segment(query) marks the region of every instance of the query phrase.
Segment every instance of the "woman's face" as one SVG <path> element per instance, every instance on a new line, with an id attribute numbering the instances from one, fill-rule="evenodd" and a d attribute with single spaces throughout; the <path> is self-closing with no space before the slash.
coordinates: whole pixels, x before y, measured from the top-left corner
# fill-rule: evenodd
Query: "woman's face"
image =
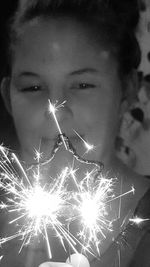
<path id="1" fill-rule="evenodd" d="M 85 140 L 95 146 L 95 150 L 87 156 L 91 159 L 96 159 L 106 161 L 110 156 L 113 150 L 114 141 L 118 127 L 118 121 L 120 110 L 121 88 L 121 83 L 118 74 L 116 61 L 109 50 L 104 48 L 101 44 L 96 42 L 92 33 L 81 24 L 70 19 L 51 19 L 46 21 L 38 20 L 26 25 L 20 34 L 20 37 L 15 48 L 15 53 L 12 70 L 10 89 L 10 93 L 12 114 L 19 139 L 23 158 L 29 161 L 33 161 L 35 149 L 41 147 L 41 151 L 45 155 L 49 154 L 54 144 L 59 133 L 55 122 L 52 115 L 48 113 L 48 98 L 54 104 L 57 100 L 59 105 L 66 100 L 64 107 L 59 108 L 56 114 L 61 129 L 70 139 L 78 154 L 82 155 L 86 150 L 83 143 L 79 137 L 75 134 L 74 129 Z"/>

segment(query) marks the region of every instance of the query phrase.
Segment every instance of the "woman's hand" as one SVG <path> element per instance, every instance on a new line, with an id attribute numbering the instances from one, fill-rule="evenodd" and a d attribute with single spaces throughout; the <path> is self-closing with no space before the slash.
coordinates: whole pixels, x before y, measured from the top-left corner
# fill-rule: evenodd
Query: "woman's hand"
<path id="1" fill-rule="evenodd" d="M 67 259 L 66 263 L 58 262 L 46 262 L 40 265 L 39 267 L 90 267 L 90 265 L 88 259 L 83 255 L 79 253 L 77 253 L 70 255 L 71 256 Z"/>
<path id="2" fill-rule="evenodd" d="M 71 265 L 67 263 L 57 262 L 44 262 L 46 263 L 42 263 L 39 267 L 71 267 Z"/>

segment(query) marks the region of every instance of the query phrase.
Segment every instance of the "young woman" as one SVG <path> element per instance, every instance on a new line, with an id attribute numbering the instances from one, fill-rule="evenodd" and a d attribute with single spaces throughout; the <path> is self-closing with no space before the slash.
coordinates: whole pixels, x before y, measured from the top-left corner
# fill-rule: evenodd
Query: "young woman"
<path id="1" fill-rule="evenodd" d="M 34 1 L 27 1 L 19 7 L 14 17 L 11 27 L 9 54 L 9 61 L 10 71 L 8 76 L 3 78 L 1 90 L 5 104 L 13 119 L 20 146 L 18 154 L 30 166 L 33 162 L 35 149 L 40 149 L 44 160 L 49 156 L 58 136 L 58 130 L 54 121 L 48 112 L 48 98 L 53 103 L 66 101 L 65 105 L 57 111 L 57 118 L 62 130 L 68 137 L 79 155 L 83 155 L 85 151 L 81 138 L 75 134 L 74 129 L 85 140 L 94 145 L 95 149 L 85 157 L 89 160 L 100 161 L 104 163 L 104 173 L 111 177 L 116 177 L 120 182 L 116 187 L 116 194 L 120 192 L 120 184 L 122 184 L 123 192 L 130 190 L 133 184 L 137 193 L 123 198 L 120 217 L 114 226 L 113 236 L 107 232 L 107 237 L 102 243 L 100 248 L 101 254 L 100 261 L 89 255 L 90 266 L 111 267 L 120 262 L 121 267 L 127 267 L 134 262 L 138 247 L 146 231 L 146 224 L 142 229 L 131 225 L 127 220 L 125 224 L 125 233 L 126 245 L 121 249 L 123 234 L 121 226 L 126 216 L 140 210 L 138 214 L 142 216 L 140 206 L 136 207 L 148 189 L 149 183 L 146 179 L 137 175 L 127 168 L 115 155 L 115 143 L 121 120 L 122 115 L 128 104 L 135 89 L 135 70 L 138 66 L 140 59 L 140 52 L 135 36 L 135 32 L 139 17 L 137 1 L 97 0 L 50 0 L 44 1 L 36 0 Z M 13 249 L 8 247 L 3 260 L 3 266 L 19 267 L 23 266 L 34 267 L 46 260 L 45 249 L 42 242 L 38 244 L 34 244 L 33 248 L 24 249 L 20 256 L 14 256 L 14 251 L 17 251 L 19 242 L 15 242 Z M 64 261 L 67 256 L 54 237 L 51 241 L 54 261 Z M 72 155 L 61 149 L 56 160 L 56 166 L 63 165 L 65 161 L 72 162 Z M 118 203 L 114 202 L 112 207 L 117 214 L 118 208 Z M 147 266 L 143 257 L 141 266 Z M 2 233 L 8 232 L 2 225 Z M 147 209 L 143 217 L 147 216 Z M 150 257 L 145 261 L 150 262 Z M 118 254 L 118 247 L 121 253 Z"/>

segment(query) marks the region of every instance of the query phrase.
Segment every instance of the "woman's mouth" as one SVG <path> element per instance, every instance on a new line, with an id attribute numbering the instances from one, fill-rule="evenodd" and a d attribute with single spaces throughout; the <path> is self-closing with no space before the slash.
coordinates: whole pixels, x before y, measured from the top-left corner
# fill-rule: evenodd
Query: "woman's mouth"
<path id="1" fill-rule="evenodd" d="M 46 145 L 50 145 L 51 147 L 51 145 L 56 143 L 62 140 L 62 142 L 65 141 L 67 142 L 67 140 L 72 143 L 75 144 L 76 144 L 82 141 L 83 143 L 84 137 L 83 135 L 80 135 L 80 138 L 78 135 L 68 136 L 64 134 L 62 135 L 62 139 L 60 135 L 57 136 L 52 138 L 44 137 L 41 138 L 41 144 Z"/>

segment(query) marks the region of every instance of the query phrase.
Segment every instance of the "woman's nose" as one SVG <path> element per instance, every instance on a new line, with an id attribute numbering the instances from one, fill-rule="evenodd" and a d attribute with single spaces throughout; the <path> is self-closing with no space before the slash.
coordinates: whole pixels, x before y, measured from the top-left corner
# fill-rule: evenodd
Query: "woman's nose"
<path id="1" fill-rule="evenodd" d="M 59 104 L 65 101 L 67 96 L 66 95 L 65 88 L 62 87 L 64 86 L 58 85 L 54 85 L 51 89 L 50 87 L 49 94 L 49 98 L 52 103 L 54 103 L 58 102 Z"/>
<path id="2" fill-rule="evenodd" d="M 68 121 L 68 120 L 72 118 L 72 113 L 73 115 L 71 108 L 69 104 L 69 100 L 68 102 L 67 99 L 61 97 L 61 99 L 59 96 L 59 99 L 49 98 L 47 102 L 45 113 L 46 119 L 50 119 L 50 117 L 56 118 L 58 122 Z"/>

